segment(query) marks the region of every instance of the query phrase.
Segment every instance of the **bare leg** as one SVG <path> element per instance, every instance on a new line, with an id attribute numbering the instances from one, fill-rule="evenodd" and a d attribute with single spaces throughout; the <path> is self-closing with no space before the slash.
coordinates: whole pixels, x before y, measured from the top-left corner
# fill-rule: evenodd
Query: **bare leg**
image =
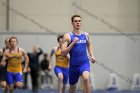
<path id="1" fill-rule="evenodd" d="M 65 93 L 66 88 L 66 84 L 63 83 L 62 93 Z"/>
<path id="2" fill-rule="evenodd" d="M 9 93 L 14 93 L 14 85 L 12 84 L 10 85 L 9 86 Z"/>
<path id="3" fill-rule="evenodd" d="M 52 90 L 53 88 L 53 76 L 51 74 L 50 79 L 51 86 L 50 86 Z"/>
<path id="4" fill-rule="evenodd" d="M 53 77 L 51 69 L 49 72 L 48 70 L 48 74 L 50 81 L 51 85 L 50 86 L 51 89 L 53 89 Z"/>
<path id="5" fill-rule="evenodd" d="M 23 82 L 16 82 L 16 87 L 21 89 L 22 87 L 23 89 Z"/>
<path id="6" fill-rule="evenodd" d="M 63 74 L 62 73 L 58 73 L 58 93 L 62 93 L 63 85 Z"/>
<path id="7" fill-rule="evenodd" d="M 83 90 L 83 81 L 82 77 L 78 78 L 80 79 L 79 89 L 82 90 Z"/>
<path id="8" fill-rule="evenodd" d="M 84 84 L 83 85 L 83 92 L 86 93 L 86 88 Z"/>
<path id="9" fill-rule="evenodd" d="M 83 82 L 83 86 L 84 90 L 83 88 L 84 93 L 90 93 L 91 89 L 90 91 L 90 87 L 89 76 L 89 72 L 88 71 L 84 71 L 82 74 Z"/>
<path id="10" fill-rule="evenodd" d="M 74 85 L 70 85 L 69 93 L 76 93 L 76 84 Z"/>
<path id="11" fill-rule="evenodd" d="M 3 93 L 7 93 L 8 90 L 7 89 L 8 87 L 6 81 L 1 81 L 1 83 L 0 84 L 3 89 Z"/>

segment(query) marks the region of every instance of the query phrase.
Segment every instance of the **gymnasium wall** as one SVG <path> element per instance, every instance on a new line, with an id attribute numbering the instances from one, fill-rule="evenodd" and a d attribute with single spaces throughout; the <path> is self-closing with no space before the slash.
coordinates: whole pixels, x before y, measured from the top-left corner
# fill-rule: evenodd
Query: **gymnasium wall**
<path id="1" fill-rule="evenodd" d="M 107 24 L 109 23 L 117 28 L 122 30 L 126 32 L 139 32 L 140 30 L 140 25 L 139 27 L 140 21 L 140 1 L 138 0 L 101 0 L 103 1 L 95 0 L 60 0 L 62 1 L 54 0 L 9 0 L 9 6 L 10 4 L 9 11 L 10 12 L 9 19 L 9 25 L 10 31 L 21 32 L 21 31 L 28 32 L 44 32 L 48 31 L 45 29 L 49 29 L 50 31 L 57 32 L 66 32 L 70 30 L 71 30 L 71 24 L 70 17 L 74 14 L 80 14 L 83 18 L 83 30 L 87 31 L 88 32 L 115 32 L 115 30 L 110 29 Z M 0 3 L 0 27 L 1 31 L 6 30 L 6 11 L 5 13 L 6 7 L 6 0 L 1 0 Z"/>
<path id="2" fill-rule="evenodd" d="M 6 1 L 4 0 L 0 0 L 0 31 L 5 31 L 6 29 L 6 23 L 7 25 L 6 20 L 6 6 L 5 8 Z"/>

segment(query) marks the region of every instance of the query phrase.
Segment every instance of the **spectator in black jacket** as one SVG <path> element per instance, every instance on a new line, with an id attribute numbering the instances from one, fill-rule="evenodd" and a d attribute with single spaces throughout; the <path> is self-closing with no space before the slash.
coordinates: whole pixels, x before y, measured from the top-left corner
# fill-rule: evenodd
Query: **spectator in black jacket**
<path id="1" fill-rule="evenodd" d="M 30 70 L 32 82 L 32 90 L 33 92 L 37 92 L 38 90 L 38 83 L 39 69 L 39 56 L 43 53 L 42 49 L 36 46 L 33 46 L 32 51 L 32 53 L 28 53 L 29 59 L 29 63 L 31 64 L 29 64 L 31 71 Z"/>

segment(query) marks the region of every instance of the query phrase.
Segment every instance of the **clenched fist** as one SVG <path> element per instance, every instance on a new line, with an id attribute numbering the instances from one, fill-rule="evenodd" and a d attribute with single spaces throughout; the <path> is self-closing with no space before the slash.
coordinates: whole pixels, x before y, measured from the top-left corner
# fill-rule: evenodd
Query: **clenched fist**
<path id="1" fill-rule="evenodd" d="M 74 43 L 78 42 L 79 38 L 77 37 L 75 37 L 73 41 Z"/>

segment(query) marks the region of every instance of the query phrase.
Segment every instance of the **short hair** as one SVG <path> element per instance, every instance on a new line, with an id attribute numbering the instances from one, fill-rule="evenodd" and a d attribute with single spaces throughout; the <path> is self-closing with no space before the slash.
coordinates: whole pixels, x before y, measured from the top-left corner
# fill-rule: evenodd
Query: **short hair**
<path id="1" fill-rule="evenodd" d="M 58 43 L 61 37 L 62 39 L 64 35 L 61 35 L 57 37 L 57 38 Z"/>
<path id="2" fill-rule="evenodd" d="M 71 21 L 72 23 L 75 17 L 80 17 L 82 20 L 81 16 L 76 14 L 77 15 L 73 15 L 71 18 Z"/>
<path id="3" fill-rule="evenodd" d="M 9 38 L 9 43 L 10 43 L 12 39 L 16 39 L 17 43 L 18 41 L 17 37 L 13 36 Z"/>

